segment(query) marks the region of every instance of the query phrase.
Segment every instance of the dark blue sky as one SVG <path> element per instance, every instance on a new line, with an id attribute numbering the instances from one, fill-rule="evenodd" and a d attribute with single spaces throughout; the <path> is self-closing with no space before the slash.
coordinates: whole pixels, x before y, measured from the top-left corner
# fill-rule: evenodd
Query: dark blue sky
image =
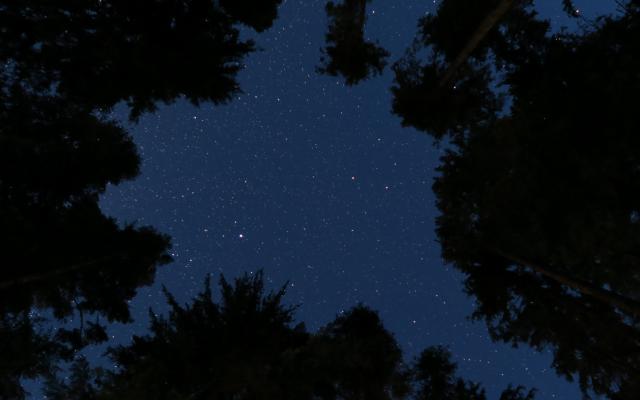
<path id="1" fill-rule="evenodd" d="M 484 323 L 468 321 L 474 301 L 463 293 L 460 274 L 442 262 L 434 230 L 434 219 L 437 215 L 431 186 L 441 152 L 428 136 L 400 126 L 399 119 L 390 113 L 390 72 L 354 88 L 346 88 L 340 80 L 315 74 L 326 25 L 323 0 L 285 0 L 274 27 L 263 35 L 252 35 L 263 50 L 248 58 L 240 80 L 244 93 L 225 106 L 202 105 L 199 109 L 183 102 L 163 107 L 130 126 L 143 158 L 142 175 L 133 182 L 110 188 L 102 203 L 106 212 L 122 221 L 153 225 L 173 237 L 175 262 L 161 269 L 155 286 L 143 289 L 133 303 L 136 317 L 135 332 L 142 333 L 147 324 L 146 311 L 149 306 L 162 313 L 166 305 L 159 286 L 164 285 L 181 301 L 188 301 L 202 286 L 205 275 L 223 273 L 229 278 L 262 268 L 273 287 L 289 281 L 288 302 L 301 304 L 297 317 L 313 330 L 335 317 L 336 313 L 362 302 L 376 309 L 410 358 L 428 345 L 441 344 L 451 347 L 464 377 L 484 382 L 491 398 L 510 383 L 539 388 L 539 399 L 579 399 L 578 386 L 559 379 L 550 367 L 551 356 L 490 342 Z M 392 52 L 391 61 L 398 58 L 412 39 L 418 18 L 434 8 L 434 1 L 405 0 L 401 1 L 375 0 L 369 10 L 368 34 Z M 560 0 L 541 0 L 538 7 L 542 13 L 560 21 Z M 575 3 L 588 15 L 614 2 L 581 1 Z M 126 341 L 131 333 L 130 325 L 113 330 L 117 340 Z"/>

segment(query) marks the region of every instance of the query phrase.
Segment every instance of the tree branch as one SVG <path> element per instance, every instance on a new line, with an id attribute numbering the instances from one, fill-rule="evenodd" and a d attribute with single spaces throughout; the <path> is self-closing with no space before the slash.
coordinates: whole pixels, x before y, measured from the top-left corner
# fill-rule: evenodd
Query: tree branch
<path id="1" fill-rule="evenodd" d="M 0 282 L 0 290 L 4 290 L 16 286 L 23 285 L 40 281 L 86 268 L 113 258 L 113 256 L 106 256 L 101 258 L 65 267 L 50 271 L 34 274 L 30 274 L 17 278 Z"/>
<path id="2" fill-rule="evenodd" d="M 515 0 L 502 0 L 494 10 L 488 14 L 460 52 L 446 70 L 439 82 L 439 87 L 443 87 L 449 83 L 455 73 L 460 67 L 469 57 L 472 52 L 476 49 L 478 45 L 485 37 L 492 28 L 498 23 L 511 7 Z"/>
<path id="3" fill-rule="evenodd" d="M 640 302 L 634 300 L 620 295 L 612 291 L 597 287 L 585 281 L 567 276 L 563 274 L 549 270 L 539 265 L 504 252 L 498 249 L 493 249 L 497 254 L 510 261 L 528 268 L 538 273 L 559 283 L 574 289 L 584 295 L 589 296 L 624 311 L 629 314 L 640 318 Z"/>

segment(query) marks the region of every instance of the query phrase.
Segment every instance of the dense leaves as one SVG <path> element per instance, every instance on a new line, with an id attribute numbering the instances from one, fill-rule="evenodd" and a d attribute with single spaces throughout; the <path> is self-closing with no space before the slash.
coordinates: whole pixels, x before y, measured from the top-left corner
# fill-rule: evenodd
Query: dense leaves
<path id="1" fill-rule="evenodd" d="M 403 126 L 410 126 L 423 131 L 427 131 L 439 139 L 448 134 L 452 134 L 455 139 L 467 132 L 470 127 L 482 121 L 489 119 L 501 106 L 500 98 L 489 89 L 490 74 L 486 69 L 467 67 L 468 73 L 465 77 L 457 80 L 455 85 L 440 86 L 439 77 L 444 73 L 445 68 L 436 64 L 422 66 L 413 54 L 409 54 L 402 60 L 394 65 L 393 69 L 396 75 L 395 85 L 391 89 L 394 96 L 393 105 L 393 112 L 401 116 Z"/>
<path id="2" fill-rule="evenodd" d="M 134 295 L 136 286 L 152 281 L 155 266 L 168 261 L 168 239 L 150 228 L 120 227 L 111 219 L 103 215 L 97 205 L 98 196 L 109 183 L 117 183 L 138 173 L 138 155 L 130 138 L 119 126 L 52 97 L 29 95 L 16 89 L 0 106 L 0 118 L 4 123 L 0 129 L 0 215 L 2 222 L 2 247 L 11 251 L 4 251 L 4 267 L 0 284 L 0 312 L 18 312 L 34 305 L 54 307 L 56 315 L 63 316 L 71 312 L 73 299 L 81 301 L 83 309 L 106 312 L 109 319 L 128 320 L 125 302 Z"/>
<path id="3" fill-rule="evenodd" d="M 261 32 L 271 27 L 278 14 L 278 8 L 283 0 L 220 0 L 220 5 L 224 10 L 233 20 L 238 21 L 250 27 L 259 32 Z"/>
<path id="4" fill-rule="evenodd" d="M 378 400 L 401 398 L 409 389 L 406 379 L 406 372 L 403 366 L 402 353 L 393 336 L 384 327 L 377 313 L 364 306 L 357 306 L 337 318 L 319 331 L 312 345 L 315 349 L 315 357 L 324 364 L 325 372 L 328 376 L 324 378 L 324 395 L 332 399 L 367 399 Z"/>
<path id="5" fill-rule="evenodd" d="M 50 400 L 89 400 L 97 398 L 99 390 L 103 378 L 106 374 L 102 368 L 92 368 L 86 358 L 80 356 L 69 366 L 69 375 L 68 379 L 61 379 L 53 374 L 49 374 L 45 383 L 45 388 L 43 394 Z"/>
<path id="6" fill-rule="evenodd" d="M 49 333 L 41 328 L 40 319 L 26 312 L 22 312 L 8 315 L 4 314 L 0 315 L 0 359 L 0 399 L 19 399 L 24 397 L 26 393 L 21 385 L 21 379 L 32 379 L 47 374 L 53 373 L 52 364 L 59 359 L 63 350 L 59 345 L 50 340 Z"/>
<path id="7" fill-rule="evenodd" d="M 393 112 L 402 118 L 403 126 L 411 126 L 429 133 L 439 139 L 447 135 L 459 140 L 472 129 L 489 124 L 504 107 L 504 91 L 496 90 L 495 78 L 503 75 L 507 64 L 515 60 L 522 63 L 537 59 L 549 25 L 546 21 L 536 20 L 531 0 L 505 1 L 478 1 L 470 3 L 466 1 L 448 0 L 440 3 L 437 14 L 427 15 L 420 20 L 418 34 L 406 56 L 394 64 L 395 82 L 393 88 Z M 489 25 L 485 35 L 477 31 L 480 24 Z M 467 46 L 475 42 L 476 46 L 469 48 L 468 54 L 459 60 Z M 506 3 L 505 14 L 493 15 Z"/>
<path id="8" fill-rule="evenodd" d="M 442 215 L 436 220 L 444 257 L 466 274 L 466 290 L 477 297 L 478 307 L 473 317 L 485 320 L 494 339 L 553 351 L 556 371 L 570 379 L 578 379 L 585 394 L 593 392 L 617 399 L 639 398 L 640 337 L 640 272 L 640 193 L 638 124 L 635 97 L 639 89 L 640 7 L 636 0 L 626 3 L 623 14 L 598 19 L 585 31 L 551 33 L 547 22 L 539 20 L 526 1 L 516 2 L 466 59 L 448 83 L 441 80 L 451 62 L 474 30 L 469 25 L 455 26 L 468 18 L 479 24 L 478 7 L 494 8 L 496 1 L 479 4 L 451 0 L 442 2 L 437 14 L 422 19 L 417 49 L 395 66 L 394 109 L 405 123 L 439 138 L 447 137 L 452 145 L 443 158 L 434 187 Z M 566 11 L 571 12 L 571 2 L 565 2 Z M 450 26 L 461 35 L 447 33 Z"/>
<path id="9" fill-rule="evenodd" d="M 465 380 L 456 376 L 457 365 L 451 361 L 451 353 L 445 348 L 441 346 L 433 346 L 424 350 L 418 358 L 412 371 L 416 386 L 416 400 L 486 400 L 486 394 L 480 384 Z M 513 387 L 509 386 L 500 396 L 500 400 L 533 400 L 535 396 L 535 390 L 527 390 L 521 386 Z"/>
<path id="10" fill-rule="evenodd" d="M 195 104 L 205 101 L 224 103 L 240 90 L 236 78 L 244 57 L 255 49 L 251 40 L 240 40 L 239 23 L 261 31 L 271 26 L 281 0 L 232 2 L 200 0 L 124 1 L 120 0 L 78 1 L 8 0 L 0 4 L 0 148 L 0 251 L 3 255 L 0 277 L 0 316 L 6 322 L 23 321 L 24 341 L 20 362 L 0 371 L 0 397 L 21 398 L 19 380 L 49 370 L 47 362 L 66 357 L 85 345 L 107 339 L 102 321 L 130 322 L 129 304 L 139 287 L 152 283 L 157 266 L 169 262 L 169 238 L 150 227 L 125 226 L 102 214 L 97 201 L 106 188 L 138 175 L 140 160 L 130 135 L 106 114 L 114 105 L 124 102 L 134 119 L 160 102 L 169 103 L 183 96 Z M 34 308 L 64 324 L 55 335 L 38 331 L 25 317 Z M 13 323 L 2 328 L 5 335 L 21 332 Z M 58 351 L 50 354 L 39 345 L 46 342 Z M 64 325 L 66 319 L 79 321 L 79 326 Z"/>
<path id="11" fill-rule="evenodd" d="M 328 31 L 326 35 L 326 47 L 323 51 L 322 65 L 317 69 L 322 73 L 333 76 L 343 76 L 347 85 L 353 85 L 373 75 L 380 74 L 385 66 L 388 52 L 377 44 L 365 39 L 366 7 L 372 0 L 344 0 L 340 5 L 331 1 L 326 4 L 326 12 L 329 19 Z"/>
<path id="12" fill-rule="evenodd" d="M 236 2 L 201 0 L 180 1 L 170 0 L 154 1 L 98 0 L 86 2 L 29 0 L 27 4 L 23 1 L 4 1 L 0 18 L 0 42 L 4 43 L 0 51 L 0 60 L 11 65 L 13 78 L 38 89 L 55 90 L 56 94 L 95 107 L 108 108 L 121 101 L 127 102 L 134 117 L 144 111 L 153 110 L 157 101 L 171 102 L 181 95 L 197 104 L 202 101 L 225 102 L 239 89 L 236 79 L 243 57 L 254 50 L 253 42 L 239 38 L 237 23 L 244 23 L 260 31 L 269 27 L 277 14 L 277 7 L 281 0 Z"/>
<path id="13" fill-rule="evenodd" d="M 288 355 L 293 356 L 307 337 L 302 327 L 291 327 L 292 310 L 281 305 L 282 291 L 263 296 L 263 283 L 260 275 L 237 280 L 234 288 L 222 279 L 222 300 L 220 304 L 214 303 L 209 284 L 190 306 L 182 307 L 169 295 L 171 311 L 168 319 L 152 315 L 151 336 L 135 337 L 132 346 L 114 349 L 112 353 L 115 361 L 120 365 L 122 370 L 114 379 L 111 390 L 121 398 L 175 399 L 180 398 L 232 398 L 234 394 L 245 394 L 243 398 L 263 397 L 276 399 L 280 396 L 288 365 Z"/>
<path id="14" fill-rule="evenodd" d="M 256 48 L 251 40 L 240 38 L 241 24 L 260 33 L 272 26 L 282 0 L 170 0 L 6 1 L 0 4 L 0 224 L 0 355 L 0 398 L 23 398 L 22 379 L 49 375 L 45 392 L 50 398 L 69 399 L 206 399 L 486 399 L 481 386 L 455 376 L 456 367 L 445 348 L 429 348 L 413 363 L 404 362 L 399 347 L 374 311 L 358 305 L 313 334 L 293 322 L 293 308 L 282 305 L 283 290 L 265 295 L 262 274 L 221 283 L 222 300 L 215 302 L 209 285 L 190 305 L 181 306 L 167 293 L 171 310 L 168 318 L 152 315 L 151 332 L 109 352 L 118 370 L 96 370 L 75 353 L 85 345 L 107 340 L 104 322 L 130 322 L 129 303 L 140 286 L 152 283 L 157 267 L 169 261 L 169 239 L 152 228 L 120 224 L 102 213 L 97 202 L 107 187 L 137 176 L 140 160 L 129 134 L 107 114 L 117 104 L 124 102 L 132 119 L 181 97 L 193 102 L 226 103 L 240 90 L 236 79 L 244 58 Z M 420 18 L 418 35 L 406 56 L 394 65 L 393 111 L 408 125 L 449 143 L 434 188 L 442 215 L 436 220 L 444 258 L 464 273 L 466 290 L 478 299 L 474 318 L 485 320 L 493 339 L 553 352 L 553 368 L 569 379 L 577 379 L 586 396 L 595 392 L 613 399 L 630 400 L 640 398 L 640 147 L 636 97 L 640 87 L 640 0 L 626 0 L 617 15 L 591 21 L 579 32 L 551 32 L 550 23 L 537 17 L 532 0 L 443 0 L 436 13 Z M 389 53 L 365 36 L 367 0 L 344 0 L 326 4 L 329 25 L 320 73 L 343 77 L 349 86 L 382 72 Z M 503 392 L 500 400 L 532 400 L 533 392 L 513 386 Z M 55 376 L 55 362 L 73 360 L 67 381 Z M 567 15 L 581 18 L 572 0 L 560 0 Z M 48 330 L 44 316 L 60 321 L 61 326 Z"/>
<path id="15" fill-rule="evenodd" d="M 308 333 L 303 324 L 293 324 L 293 308 L 282 304 L 284 289 L 265 294 L 262 273 L 237 278 L 233 286 L 221 278 L 221 297 L 219 302 L 214 301 L 209 282 L 190 305 L 180 306 L 171 295 L 166 294 L 171 308 L 168 319 L 152 314 L 151 332 L 143 337 L 135 336 L 131 344 L 112 349 L 110 353 L 118 368 L 110 372 L 100 369 L 91 369 L 82 357 L 73 364 L 70 379 L 51 378 L 46 384 L 46 393 L 53 399 L 85 400 L 100 399 L 229 399 L 276 400 L 287 399 L 358 400 L 424 399 L 445 400 L 487 400 L 480 385 L 458 378 L 449 352 L 441 347 L 427 348 L 415 363 L 407 365 L 392 334 L 385 329 L 377 313 L 361 304 L 342 314 L 315 333 Z M 511 387 L 504 391 L 500 400 L 533 400 L 533 392 Z"/>
<path id="16" fill-rule="evenodd" d="M 151 280 L 156 265 L 167 261 L 168 239 L 148 228 L 120 227 L 112 220 L 102 215 L 97 205 L 98 197 L 107 186 L 137 176 L 139 168 L 139 156 L 127 132 L 101 112 L 122 101 L 128 102 L 133 117 L 152 109 L 157 101 L 169 102 L 182 95 L 196 103 L 205 100 L 221 103 L 239 89 L 235 79 L 242 57 L 254 49 L 250 41 L 239 41 L 236 24 L 241 22 L 260 30 L 267 28 L 276 16 L 279 1 L 263 2 L 242 1 L 242 12 L 230 4 L 207 1 L 130 1 L 54 2 L 33 0 L 3 2 L 0 14 L 0 60 L 4 66 L 0 78 L 0 214 L 4 247 L 7 266 L 0 281 L 0 290 L 19 290 L 3 297 L 12 300 L 18 310 L 31 305 L 27 298 L 33 292 L 18 285 L 47 282 L 51 291 L 33 300 L 40 305 L 56 304 L 56 314 L 63 315 L 71 299 L 80 296 L 90 311 L 111 306 L 108 317 L 126 321 L 128 317 L 122 306 L 106 305 L 113 299 L 128 300 L 133 294 L 133 288 Z M 90 280 L 85 288 L 74 282 L 64 290 L 48 278 L 64 277 L 63 281 L 71 282 L 66 271 Z M 120 276 L 97 276 L 92 272 L 105 270 L 101 265 L 127 273 Z"/>
<path id="17" fill-rule="evenodd" d="M 66 102 L 57 97 L 31 94 L 13 85 L 0 104 L 0 246 L 3 256 L 0 284 L 0 315 L 10 320 L 25 315 L 33 308 L 50 310 L 49 315 L 57 319 L 72 318 L 78 312 L 82 318 L 103 316 L 103 320 L 126 322 L 130 321 L 128 301 L 134 297 L 139 286 L 152 283 L 156 267 L 169 261 L 169 239 L 149 227 L 121 226 L 114 220 L 103 215 L 98 205 L 98 197 L 107 186 L 135 176 L 138 171 L 138 156 L 130 137 L 116 124 L 89 112 L 85 107 Z M 0 375 L 4 397 L 20 399 L 19 377 L 33 377 L 34 371 L 43 372 L 42 364 L 65 355 L 60 353 L 50 354 L 35 346 L 24 346 L 21 350 L 22 361 L 9 373 Z M 70 330 L 61 329 L 55 337 L 48 334 L 38 335 L 38 342 L 53 341 L 46 348 L 59 346 L 77 348 L 87 343 L 106 339 L 99 322 L 88 322 Z"/>

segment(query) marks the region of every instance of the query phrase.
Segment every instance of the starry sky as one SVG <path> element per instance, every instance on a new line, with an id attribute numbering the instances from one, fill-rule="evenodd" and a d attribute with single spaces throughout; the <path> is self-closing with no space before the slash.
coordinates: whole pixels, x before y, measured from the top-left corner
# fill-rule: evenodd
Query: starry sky
<path id="1" fill-rule="evenodd" d="M 400 126 L 399 119 L 390 113 L 392 75 L 389 71 L 356 87 L 345 87 L 341 80 L 316 74 L 326 26 L 323 0 L 284 0 L 278 20 L 268 32 L 258 35 L 242 32 L 255 39 L 261 50 L 248 58 L 240 79 L 243 92 L 227 105 L 194 107 L 185 101 L 162 107 L 133 124 L 127 123 L 124 109 L 113 112 L 132 132 L 143 160 L 142 174 L 132 182 L 109 188 L 101 203 L 105 212 L 123 222 L 151 225 L 172 236 L 174 263 L 160 268 L 155 285 L 142 289 L 132 303 L 136 324 L 112 328 L 113 339 L 126 342 L 132 333 L 143 333 L 147 325 L 147 309 L 167 310 L 160 287 L 164 285 L 183 303 L 200 290 L 207 273 L 232 278 L 248 271 L 263 269 L 272 289 L 288 282 L 287 302 L 301 305 L 296 316 L 312 331 L 333 319 L 339 313 L 360 302 L 379 310 L 387 328 L 392 331 L 409 359 L 429 345 L 449 345 L 464 377 L 483 382 L 491 399 L 510 383 L 539 388 L 538 399 L 579 399 L 578 385 L 565 382 L 550 368 L 551 356 L 490 342 L 484 323 L 469 321 L 474 300 L 463 293 L 462 275 L 442 262 L 433 224 L 438 212 L 431 187 L 442 150 L 427 135 Z M 392 61 L 400 57 L 415 35 L 417 18 L 435 9 L 434 1 L 414 0 L 393 1 L 375 0 L 369 8 L 367 34 L 392 52 Z M 538 0 L 538 10 L 556 23 L 566 23 L 558 0 Z M 586 16 L 612 9 L 612 2 L 582 0 L 575 2 Z"/>

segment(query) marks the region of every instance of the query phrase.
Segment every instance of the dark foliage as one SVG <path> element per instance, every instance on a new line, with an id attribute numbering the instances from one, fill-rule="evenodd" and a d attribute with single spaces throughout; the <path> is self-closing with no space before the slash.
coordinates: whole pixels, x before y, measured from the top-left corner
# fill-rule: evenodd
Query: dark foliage
<path id="1" fill-rule="evenodd" d="M 527 391 L 525 387 L 520 386 L 514 387 L 510 386 L 503 391 L 501 395 L 499 400 L 535 400 L 535 390 L 529 390 Z"/>
<path id="2" fill-rule="evenodd" d="M 3 257 L 0 280 L 0 316 L 6 321 L 20 321 L 32 309 L 40 309 L 59 321 L 77 317 L 78 327 L 62 326 L 55 334 L 41 333 L 28 324 L 20 362 L 0 371 L 0 397 L 21 398 L 20 378 L 34 377 L 53 367 L 45 362 L 68 358 L 82 346 L 107 339 L 101 320 L 130 322 L 128 301 L 134 297 L 138 287 L 152 283 L 157 266 L 169 262 L 169 238 L 149 227 L 123 226 L 102 214 L 97 201 L 107 187 L 137 176 L 140 160 L 131 138 L 123 128 L 105 115 L 117 103 L 126 102 L 132 118 L 154 109 L 157 102 L 169 103 L 182 96 L 195 104 L 204 101 L 227 102 L 239 89 L 236 79 L 243 57 L 255 49 L 252 42 L 239 39 L 238 24 L 243 23 L 261 31 L 271 26 L 281 0 L 239 2 L 152 0 L 135 1 L 115 0 L 76 1 L 8 0 L 0 4 L 0 147 L 0 247 Z M 3 335 L 22 332 L 7 325 Z M 56 352 L 39 350 L 47 342 Z"/>
<path id="3" fill-rule="evenodd" d="M 326 12 L 329 19 L 328 31 L 326 35 L 326 47 L 323 51 L 322 65 L 317 69 L 321 73 L 333 76 L 343 76 L 347 85 L 353 85 L 373 75 L 380 74 L 386 65 L 386 59 L 389 54 L 385 49 L 376 44 L 365 39 L 366 12 L 366 4 L 372 0 L 344 0 L 340 5 L 331 1 L 327 3 Z"/>
<path id="4" fill-rule="evenodd" d="M 462 0 L 447 0 L 439 3 L 437 13 L 427 15 L 419 20 L 419 40 L 423 43 L 433 46 L 433 51 L 444 58 L 445 62 L 452 62 L 461 51 L 483 20 L 502 0 L 486 0 L 470 2 Z M 485 59 L 490 45 L 502 39 L 500 29 L 492 29 L 490 33 L 474 51 L 471 56 L 481 60 Z M 533 1 L 527 0 L 519 3 L 530 5 Z M 501 20 L 500 25 L 506 22 Z"/>
<path id="5" fill-rule="evenodd" d="M 261 31 L 269 27 L 277 14 L 277 6 L 282 0 L 221 2 L 206 0 L 177 1 L 173 0 L 146 0 L 138 1 L 114 0 L 79 2 L 64 0 L 54 2 L 41 0 L 17 1 L 4 1 L 0 18 L 0 43 L 0 61 L 11 66 L 13 78 L 38 90 L 53 90 L 57 95 L 98 108 L 108 108 L 121 101 L 127 102 L 135 118 L 145 111 L 153 110 L 157 101 L 170 102 L 182 95 L 197 105 L 201 101 L 226 102 L 239 90 L 236 75 L 241 68 L 243 57 L 254 50 L 253 42 L 240 40 L 236 23 L 243 22 Z"/>
<path id="6" fill-rule="evenodd" d="M 86 358 L 81 356 L 73 361 L 69 368 L 69 376 L 66 380 L 60 379 L 53 374 L 49 374 L 45 383 L 45 389 L 43 393 L 48 400 L 91 400 L 97 398 L 105 371 L 101 368 L 92 368 Z"/>
<path id="7" fill-rule="evenodd" d="M 532 0 L 516 0 L 503 18 L 499 19 L 455 71 L 448 70 L 464 47 L 474 36 L 479 25 L 501 0 L 480 1 L 448 0 L 440 3 L 437 14 L 424 16 L 419 23 L 419 33 L 405 57 L 394 64 L 395 82 L 392 88 L 393 98 L 393 112 L 401 118 L 404 126 L 411 126 L 428 133 L 439 139 L 448 134 L 458 141 L 471 130 L 491 123 L 494 118 L 503 108 L 503 97 L 496 87 L 495 77 L 504 74 L 507 61 L 518 58 L 521 63 L 536 58 L 548 28 L 548 23 L 535 18 L 536 14 L 531 8 Z M 444 79 L 450 72 L 452 77 Z"/>
<path id="8" fill-rule="evenodd" d="M 466 290 L 478 299 L 478 307 L 473 317 L 485 320 L 494 339 L 554 351 L 553 365 L 559 374 L 578 380 L 585 394 L 602 394 L 614 399 L 635 399 L 640 397 L 640 330 L 637 305 L 640 298 L 640 243 L 639 128 L 635 98 L 640 86 L 640 2 L 628 1 L 620 15 L 598 19 L 585 32 L 550 34 L 548 22 L 539 20 L 526 1 L 516 2 L 458 69 L 452 81 L 443 83 L 440 78 L 473 29 L 461 27 L 460 36 L 448 36 L 445 29 L 469 18 L 479 20 L 469 3 L 451 0 L 442 3 L 437 14 L 423 20 L 415 51 L 395 67 L 396 75 L 394 110 L 408 124 L 439 138 L 447 137 L 452 145 L 444 157 L 434 188 L 442 215 L 436 220 L 444 257 L 466 274 Z M 427 49 L 427 63 L 421 63 L 422 49 Z M 500 97 L 508 99 L 509 108 L 501 106 Z M 497 2 L 485 2 L 489 9 Z M 568 12 L 573 5 L 565 1 Z"/>
<path id="9" fill-rule="evenodd" d="M 119 368 L 109 373 L 100 368 L 92 369 L 82 357 L 72 364 L 69 380 L 62 380 L 54 376 L 47 381 L 45 393 L 53 399 L 83 400 L 104 399 L 226 399 L 279 400 L 283 399 L 360 400 L 423 399 L 446 400 L 486 400 L 480 385 L 455 377 L 456 368 L 448 351 L 440 347 L 427 348 L 413 366 L 406 366 L 402 359 L 402 353 L 391 333 L 386 330 L 376 312 L 362 305 L 345 312 L 314 334 L 307 332 L 303 324 L 293 324 L 293 308 L 282 304 L 284 289 L 266 294 L 262 273 L 236 279 L 233 286 L 221 277 L 221 298 L 219 302 L 214 301 L 209 281 L 189 306 L 180 306 L 168 292 L 166 296 L 171 307 L 168 319 L 151 313 L 151 334 L 134 338 L 130 345 L 110 349 L 110 355 Z M 503 394 L 500 400 L 533 400 L 533 391 L 509 387 Z"/>
<path id="10" fill-rule="evenodd" d="M 413 370 L 414 378 L 417 387 L 415 400 L 486 400 L 485 390 L 477 383 L 468 381 L 456 376 L 457 365 L 451 361 L 451 354 L 446 348 L 439 346 L 433 346 L 424 350 L 418 358 Z M 513 387 L 509 386 L 500 396 L 500 400 L 533 400 L 535 396 L 535 390 L 526 390 L 523 386 Z"/>
<path id="11" fill-rule="evenodd" d="M 451 355 L 448 350 L 442 347 L 436 346 L 424 350 L 419 357 L 416 363 L 415 372 L 415 378 L 418 384 L 417 395 L 417 399 L 422 400 L 450 400 L 457 399 L 484 400 L 486 397 L 484 392 L 479 385 L 456 377 L 455 374 L 457 367 L 451 360 Z"/>
<path id="12" fill-rule="evenodd" d="M 41 319 L 27 312 L 22 312 L 13 314 L 0 314 L 0 373 L 0 399 L 22 399 L 26 394 L 21 384 L 22 379 L 33 379 L 53 372 L 52 364 L 60 358 L 62 350 L 61 346 L 50 340 L 50 334 L 41 328 Z"/>
<path id="13" fill-rule="evenodd" d="M 98 205 L 98 197 L 109 184 L 133 177 L 138 173 L 138 155 L 129 137 L 119 126 L 58 97 L 31 95 L 16 85 L 5 92 L 4 101 L 0 103 L 0 249 L 3 253 L 2 272 L 0 279 L 0 315 L 11 320 L 33 309 L 49 309 L 55 319 L 65 319 L 79 313 L 82 318 L 104 316 L 103 320 L 126 322 L 130 320 L 128 301 L 133 298 L 138 287 L 152 282 L 156 267 L 169 261 L 169 239 L 149 227 L 119 226 L 114 220 L 103 215 Z M 13 385 L 15 393 L 20 392 L 19 377 L 33 377 L 33 371 L 42 372 L 41 363 L 53 361 L 88 343 L 106 339 L 102 328 L 97 320 L 69 330 L 62 329 L 54 336 L 38 335 L 38 342 L 48 340 L 57 341 L 55 357 L 42 352 L 32 345 L 21 348 L 23 362 L 10 373 L 0 375 L 3 388 Z"/>
<path id="14" fill-rule="evenodd" d="M 271 27 L 278 14 L 278 8 L 283 0 L 220 0 L 220 4 L 223 9 L 232 19 L 240 22 L 252 28 L 258 32 L 261 32 Z"/>
<path id="15" fill-rule="evenodd" d="M 435 137 L 439 139 L 450 133 L 457 140 L 472 127 L 491 118 L 501 106 L 500 98 L 489 89 L 490 75 L 487 69 L 466 67 L 468 72 L 464 77 L 457 80 L 455 85 L 439 86 L 439 78 L 444 72 L 444 68 L 435 64 L 422 66 L 412 54 L 392 66 L 396 76 L 395 83 L 391 90 L 393 95 L 393 112 L 402 117 L 402 126 L 410 126 L 422 131 L 427 131 Z"/>
<path id="16" fill-rule="evenodd" d="M 11 251 L 4 251 L 4 267 L 0 284 L 0 312 L 18 312 L 34 306 L 53 307 L 55 315 L 62 317 L 71 313 L 72 301 L 81 299 L 84 310 L 105 312 L 109 319 L 128 320 L 126 300 L 132 298 L 136 287 L 152 280 L 155 266 L 167 261 L 168 239 L 149 228 L 120 227 L 99 210 L 97 201 L 107 184 L 114 184 L 137 175 L 138 169 L 138 155 L 130 138 L 119 126 L 54 97 L 33 96 L 14 88 L 0 105 L 0 118 L 3 122 L 0 131 L 0 208 L 2 247 Z"/>
<path id="17" fill-rule="evenodd" d="M 322 392 L 323 398 L 334 399 L 360 399 L 383 400 L 401 398 L 410 390 L 406 378 L 407 372 L 403 366 L 402 353 L 393 336 L 384 327 L 377 313 L 361 304 L 348 311 L 320 330 L 312 342 L 315 352 L 315 358 L 324 365 L 322 376 L 326 374 Z"/>
<path id="18" fill-rule="evenodd" d="M 168 319 L 152 315 L 151 332 L 109 352 L 120 368 L 110 372 L 94 369 L 81 357 L 72 362 L 69 381 L 57 379 L 54 365 L 58 360 L 71 361 L 81 347 L 107 339 L 102 320 L 130 322 L 128 303 L 140 286 L 151 283 L 157 266 L 169 262 L 169 239 L 150 227 L 122 226 L 101 213 L 97 201 L 107 186 L 137 176 L 140 161 L 129 134 L 104 113 L 124 101 L 133 119 L 177 98 L 224 103 L 240 90 L 236 78 L 245 56 L 255 50 L 252 41 L 239 39 L 240 23 L 259 32 L 271 27 L 281 1 L 176 0 L 7 1 L 0 5 L 0 247 L 3 257 L 0 285 L 0 398 L 22 399 L 21 379 L 49 375 L 45 393 L 53 399 L 404 399 L 486 399 L 481 386 L 457 377 L 450 354 L 441 347 L 428 348 L 410 367 L 403 362 L 400 349 L 375 312 L 363 306 L 355 307 L 314 334 L 293 323 L 293 308 L 282 305 L 283 290 L 265 295 L 262 275 L 237 279 L 233 285 L 221 279 L 222 301 L 214 302 L 209 283 L 191 305 L 181 306 L 167 293 L 171 309 Z M 598 19 L 584 32 L 551 34 L 548 22 L 538 19 L 530 0 L 444 0 L 435 14 L 421 18 L 419 35 L 406 57 L 394 65 L 393 110 L 404 123 L 451 143 L 434 187 L 442 213 L 437 222 L 444 257 L 466 275 L 466 290 L 478 300 L 474 317 L 486 321 L 493 339 L 553 351 L 553 367 L 564 377 L 578 380 L 586 396 L 594 393 L 621 400 L 640 399 L 640 314 L 633 311 L 640 301 L 640 150 L 636 95 L 640 88 L 640 1 L 627 0 L 618 16 Z M 328 2 L 329 28 L 321 73 L 343 77 L 349 86 L 382 72 L 388 52 L 365 38 L 367 0 Z M 509 2 L 509 7 L 465 56 L 465 50 L 492 11 Z M 80 325 L 47 331 L 32 310 L 43 310 L 59 321 L 74 318 Z M 520 387 L 508 387 L 500 400 L 532 400 L 535 394 Z M 579 18 L 572 0 L 561 0 L 566 13 Z"/>
<path id="19" fill-rule="evenodd" d="M 167 293 L 171 310 L 168 319 L 157 317 L 152 313 L 151 335 L 135 338 L 131 346 L 115 348 L 111 352 L 114 361 L 121 367 L 108 386 L 108 392 L 122 399 L 169 399 L 196 398 L 200 399 L 259 398 L 284 398 L 283 391 L 291 365 L 308 337 L 302 325 L 292 326 L 292 309 L 280 303 L 285 290 L 268 294 L 264 294 L 262 274 L 237 279 L 233 286 L 221 279 L 222 298 L 220 303 L 214 302 L 209 282 L 191 305 L 181 306 Z"/>

